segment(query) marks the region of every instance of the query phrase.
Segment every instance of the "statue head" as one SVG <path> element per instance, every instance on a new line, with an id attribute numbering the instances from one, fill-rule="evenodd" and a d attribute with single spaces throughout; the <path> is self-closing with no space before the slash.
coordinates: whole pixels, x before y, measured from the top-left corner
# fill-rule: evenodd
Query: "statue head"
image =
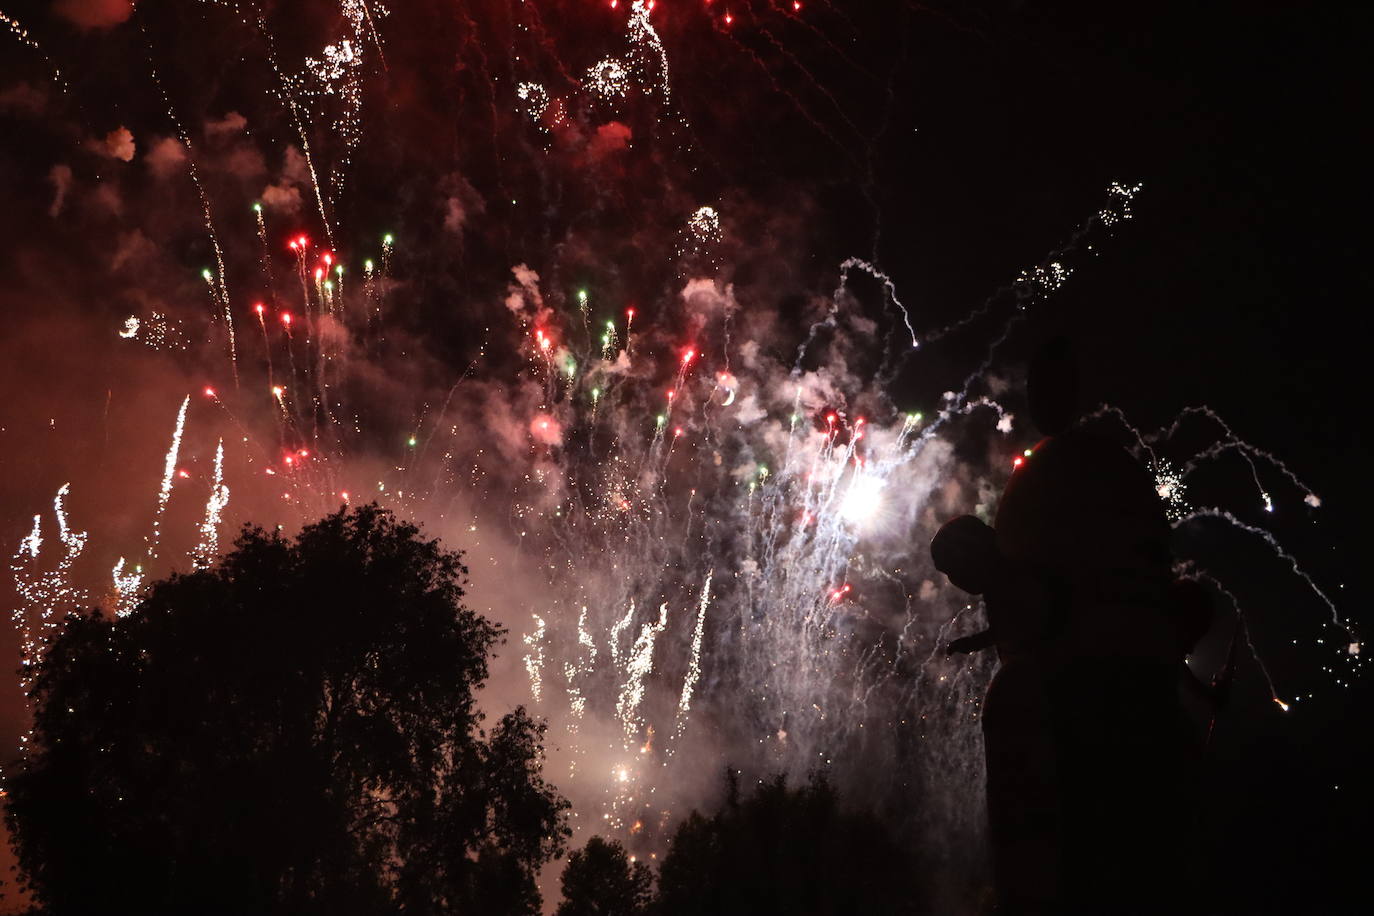
<path id="1" fill-rule="evenodd" d="M 983 594 L 991 584 L 999 565 L 999 557 L 994 530 L 974 516 L 965 515 L 946 522 L 931 540 L 931 555 L 936 569 L 944 573 L 954 585 L 973 595 Z"/>

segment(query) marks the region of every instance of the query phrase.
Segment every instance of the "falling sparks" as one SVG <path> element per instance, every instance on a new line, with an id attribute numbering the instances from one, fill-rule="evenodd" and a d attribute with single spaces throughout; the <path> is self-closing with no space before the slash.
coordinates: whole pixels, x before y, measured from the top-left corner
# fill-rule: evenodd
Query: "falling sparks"
<path id="1" fill-rule="evenodd" d="M 0 24 L 3 24 L 19 43 L 27 47 L 41 56 L 51 69 L 54 83 L 59 87 L 64 94 L 69 91 L 69 87 L 61 71 L 48 58 L 37 41 L 33 39 L 27 29 L 17 20 L 0 10 Z"/>
<path id="2" fill-rule="evenodd" d="M 711 206 L 702 206 L 695 211 L 688 221 L 688 230 L 699 245 L 703 245 L 719 241 L 721 236 L 721 227 L 719 213 Z"/>
<path id="3" fill-rule="evenodd" d="M 670 74 L 667 54 L 660 37 L 650 21 L 650 15 L 653 5 L 652 0 L 634 0 L 631 7 L 631 13 L 628 23 L 628 36 L 632 46 L 636 48 L 640 56 L 637 65 L 647 69 L 649 58 L 658 66 L 657 78 L 654 82 L 665 102 L 670 101 L 671 95 Z"/>
<path id="4" fill-rule="evenodd" d="M 1338 634 L 1338 644 L 1347 648 L 1353 641 L 1355 630 L 1352 624 L 1342 616 L 1335 603 L 1300 564 L 1297 558 L 1285 548 L 1272 533 L 1258 526 L 1247 524 L 1230 512 L 1223 509 L 1209 507 L 1195 509 L 1173 524 L 1178 527 L 1201 520 L 1216 520 L 1255 537 L 1267 546 L 1274 557 L 1284 562 L 1295 576 L 1305 584 L 1310 591 L 1324 606 L 1329 614 L 1327 626 Z M 1361 657 L 1357 654 L 1346 651 L 1338 654 L 1336 660 L 1345 662 L 1349 676 L 1360 670 Z M 1256 661 L 1263 667 L 1264 663 L 1259 653 L 1252 644 L 1251 649 Z M 1337 683 L 1346 686 L 1349 682 L 1337 676 Z M 1327 640 L 1319 639 L 1317 644 L 1324 644 Z M 1235 600 L 1223 587 L 1222 591 Z"/>
<path id="5" fill-rule="evenodd" d="M 120 338 L 128 340 L 136 340 L 155 350 L 187 350 L 187 344 L 182 334 L 175 324 L 163 312 L 151 311 L 144 317 L 133 315 L 126 317 L 117 333 Z"/>
<path id="6" fill-rule="evenodd" d="M 158 554 L 158 546 L 161 534 L 161 524 L 171 493 L 181 447 L 190 395 L 186 395 L 178 412 L 171 443 L 164 462 L 164 473 L 159 489 L 151 536 L 148 539 L 148 558 L 156 558 Z"/>
<path id="7" fill-rule="evenodd" d="M 10 564 L 20 603 L 11 614 L 19 636 L 21 655 L 21 687 L 27 690 L 30 685 L 30 670 L 39 662 L 50 639 L 56 635 L 61 615 L 78 609 L 87 599 L 85 592 L 73 584 L 71 577 L 72 566 L 81 555 L 87 543 L 88 533 L 71 530 L 64 503 L 70 491 L 70 484 L 63 484 L 52 501 L 62 553 L 53 568 L 46 570 L 38 568 L 43 540 L 41 536 L 41 516 L 34 515 L 31 533 L 23 538 Z"/>
<path id="8" fill-rule="evenodd" d="M 620 691 L 616 706 L 617 714 L 623 726 L 627 750 L 642 730 L 643 722 L 639 715 L 639 708 L 644 696 L 646 678 L 653 668 L 653 658 L 655 639 L 666 629 L 668 620 L 668 605 L 665 601 L 659 608 L 659 616 L 656 623 L 647 622 L 643 624 L 640 634 L 633 644 L 625 664 L 626 679 Z"/>
<path id="9" fill-rule="evenodd" d="M 569 708 L 574 720 L 570 725 L 570 730 L 575 732 L 577 728 L 577 721 L 582 719 L 586 712 L 587 699 L 583 692 L 581 682 L 594 671 L 597 654 L 597 647 L 588 626 L 587 609 L 584 605 L 577 622 L 577 644 L 580 651 L 578 656 L 565 662 L 564 669 Z"/>
<path id="10" fill-rule="evenodd" d="M 1072 274 L 1072 269 L 1057 261 L 1051 261 L 1044 264 L 1036 266 L 1022 273 L 1015 284 L 1021 292 L 1020 308 L 1026 308 L 1029 302 L 1040 299 L 1060 289 Z"/>
<path id="11" fill-rule="evenodd" d="M 614 58 L 606 58 L 591 67 L 587 72 L 584 82 L 589 91 L 602 100 L 624 99 L 630 84 L 630 74 L 622 62 Z"/>
<path id="12" fill-rule="evenodd" d="M 1175 523 L 1186 516 L 1190 510 L 1186 497 L 1186 485 L 1181 474 L 1168 462 L 1162 459 L 1153 462 L 1150 468 L 1155 480 L 1157 493 L 1164 504 L 1170 521 Z"/>
<path id="13" fill-rule="evenodd" d="M 206 505 L 204 518 L 199 527 L 199 538 L 191 553 L 193 570 L 208 568 L 214 561 L 218 553 L 218 533 L 223 510 L 229 502 L 229 488 L 223 484 L 224 443 L 220 438 L 216 451 L 211 492 Z"/>
<path id="14" fill-rule="evenodd" d="M 1142 184 L 1138 183 L 1130 186 L 1115 181 L 1107 189 L 1112 202 L 1098 213 L 1098 218 L 1104 227 L 1112 227 L 1120 222 L 1132 219 L 1131 205 L 1134 198 L 1142 188 Z"/>
<path id="15" fill-rule="evenodd" d="M 521 82 L 516 88 L 516 96 L 522 104 L 521 109 L 531 120 L 537 124 L 541 122 L 550 105 L 550 97 L 546 89 L 539 84 L 531 82 Z"/>
<path id="16" fill-rule="evenodd" d="M 693 633 L 687 674 L 684 680 L 678 706 L 676 725 L 676 736 L 680 739 L 690 711 L 692 696 L 701 675 L 701 653 L 706 621 L 706 614 L 710 599 L 710 589 L 714 571 L 708 573 L 703 586 L 699 603 L 697 618 Z"/>
<path id="17" fill-rule="evenodd" d="M 381 55 L 382 44 L 375 22 L 390 13 L 381 3 L 368 4 L 365 0 L 341 0 L 340 11 L 348 27 L 348 35 L 322 47 L 319 57 L 305 57 L 303 70 L 297 75 L 281 74 L 284 94 L 295 117 L 297 130 L 315 190 L 321 217 L 328 230 L 331 226 L 326 200 L 337 199 L 343 190 L 349 164 L 362 132 L 363 81 L 369 43 Z M 299 116 L 301 104 L 315 105 L 316 117 L 330 122 L 335 136 L 342 142 L 343 155 L 330 172 L 327 192 L 322 185 L 314 163 L 304 124 Z"/>
<path id="18" fill-rule="evenodd" d="M 524 665 L 531 684 L 531 693 L 536 703 L 542 701 L 543 674 L 545 658 L 544 651 L 544 639 L 546 631 L 546 624 L 544 619 L 538 615 L 532 615 L 536 629 L 522 638 L 527 650 L 524 659 Z"/>
<path id="19" fill-rule="evenodd" d="M 635 602 L 631 600 L 625 614 L 618 618 L 610 629 L 609 636 L 609 642 L 613 663 L 619 667 L 621 661 L 621 653 L 620 644 L 621 634 L 632 624 L 635 614 Z"/>

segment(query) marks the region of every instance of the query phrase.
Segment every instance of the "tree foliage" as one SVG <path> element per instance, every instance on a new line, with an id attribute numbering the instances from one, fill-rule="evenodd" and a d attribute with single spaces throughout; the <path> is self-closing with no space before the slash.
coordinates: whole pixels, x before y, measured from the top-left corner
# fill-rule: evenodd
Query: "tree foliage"
<path id="1" fill-rule="evenodd" d="M 466 573 L 460 557 L 374 505 L 332 514 L 291 539 L 248 527 L 217 567 L 158 582 L 129 617 L 73 616 L 36 669 L 34 746 L 25 766 L 9 780 L 8 818 L 23 875 L 36 899 L 50 912 L 538 913 L 535 872 L 564 848 L 566 802 L 541 778 L 542 728 L 518 708 L 485 731 L 473 695 L 487 677 L 487 657 L 503 631 L 461 604 Z"/>
<path id="2" fill-rule="evenodd" d="M 819 777 L 800 789 L 790 788 L 782 776 L 761 782 L 747 798 L 741 799 L 732 773 L 724 809 L 709 817 L 693 812 L 678 828 L 660 868 L 657 912 L 663 916 L 782 916 L 847 916 L 854 913 L 897 914 L 912 912 L 915 897 L 911 859 L 874 816 L 841 810 L 834 790 Z"/>
<path id="3" fill-rule="evenodd" d="M 583 848 L 570 854 L 561 879 L 563 899 L 556 916 L 642 916 L 648 912 L 652 902 L 652 874 L 643 862 L 631 862 L 621 843 L 593 836 Z"/>

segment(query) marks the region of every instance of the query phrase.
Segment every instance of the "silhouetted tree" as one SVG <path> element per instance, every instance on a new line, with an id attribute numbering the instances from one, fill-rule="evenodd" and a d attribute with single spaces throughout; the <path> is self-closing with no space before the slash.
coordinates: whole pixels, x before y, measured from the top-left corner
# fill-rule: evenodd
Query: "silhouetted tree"
<path id="1" fill-rule="evenodd" d="M 735 776 L 728 773 L 729 791 L 725 808 L 708 818 L 695 811 L 678 827 L 659 871 L 658 912 L 664 916 L 765 916 L 769 914 L 898 914 L 912 912 L 915 897 L 911 859 L 873 815 L 841 811 L 834 790 L 820 777 L 799 789 L 789 788 L 781 775 L 761 783 L 751 795 L 741 801 Z"/>
<path id="2" fill-rule="evenodd" d="M 10 777 L 7 813 L 22 871 L 36 899 L 48 912 L 539 913 L 536 870 L 564 848 L 566 802 L 540 777 L 542 728 L 518 708 L 485 732 L 472 695 L 487 677 L 487 656 L 504 632 L 461 604 L 466 573 L 460 557 L 374 505 L 334 514 L 304 529 L 294 541 L 248 527 L 217 567 L 160 581 L 125 619 L 73 615 L 36 672 L 34 747 L 23 769 Z"/>
<path id="3" fill-rule="evenodd" d="M 557 916 L 640 916 L 648 912 L 653 899 L 651 872 L 644 863 L 630 861 L 626 851 L 620 843 L 593 836 L 582 849 L 572 853 L 562 874 L 561 885 L 564 898 L 557 911 Z"/>

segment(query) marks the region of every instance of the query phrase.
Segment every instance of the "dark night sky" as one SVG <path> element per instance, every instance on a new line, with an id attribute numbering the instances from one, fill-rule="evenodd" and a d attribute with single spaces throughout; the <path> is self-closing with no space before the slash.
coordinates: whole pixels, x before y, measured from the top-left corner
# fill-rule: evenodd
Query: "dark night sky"
<path id="1" fill-rule="evenodd" d="M 372 90 L 348 217 L 369 227 L 391 219 L 402 236 L 424 239 L 425 180 L 447 150 L 485 201 L 480 225 L 459 250 L 405 252 L 409 271 L 435 275 L 411 319 L 445 360 L 471 358 L 476 320 L 452 317 L 452 298 L 505 284 L 505 268 L 578 224 L 579 214 L 653 225 L 676 194 L 719 200 L 738 214 L 737 244 L 798 245 L 787 273 L 799 287 L 834 288 L 834 265 L 847 255 L 876 256 L 923 328 L 954 321 L 1058 245 L 1102 203 L 1109 182 L 1144 182 L 1131 221 L 1071 262 L 1077 271 L 1003 354 L 1013 365 L 1049 332 L 1069 333 L 1083 358 L 1089 401 L 1119 404 L 1142 429 L 1161 426 L 1185 405 L 1211 404 L 1243 438 L 1278 455 L 1325 500 L 1314 513 L 1290 490 L 1275 516 L 1265 518 L 1249 489 L 1245 522 L 1270 526 L 1355 621 L 1368 620 L 1365 550 L 1365 314 L 1371 303 L 1367 122 L 1373 97 L 1364 48 L 1371 23 L 1341 3 L 1320 11 L 1267 3 L 891 3 L 813 4 L 818 33 L 778 26 L 766 3 L 740 4 L 728 35 L 692 4 L 663 0 L 661 28 L 696 148 L 694 164 L 644 200 L 602 197 L 539 179 L 488 107 L 478 58 L 499 74 L 508 50 L 482 45 L 510 32 L 492 12 L 474 38 L 455 25 L 397 26 L 388 46 L 392 72 Z M 1268 702 L 1254 670 L 1242 666 L 1233 716 L 1220 727 L 1215 762 L 1212 854 L 1225 909 L 1236 912 L 1348 909 L 1366 881 L 1370 804 L 1367 682 L 1343 692 L 1318 673 L 1328 656 L 1310 646 L 1323 612 L 1264 551 L 1227 546 L 1200 532 L 1189 545 L 1248 584 L 1258 639 L 1279 681 L 1322 691 L 1322 701 L 1283 717 Z M 134 20 L 110 30 L 78 31 L 39 2 L 5 4 L 70 76 L 77 104 L 32 115 L 0 109 L 0 286 L 0 307 L 16 326 L 0 377 L 17 404 L 45 370 L 16 342 L 50 338 L 33 306 L 49 281 L 58 300 L 85 303 L 51 321 L 128 314 L 122 303 L 101 301 L 104 277 L 70 270 L 70 261 L 109 242 L 50 221 L 48 169 L 84 139 L 126 123 L 138 137 L 170 133 L 135 22 L 147 27 L 175 100 L 185 111 L 245 110 L 263 92 L 234 61 L 246 51 L 230 29 L 219 44 L 179 45 L 176 37 L 207 14 L 145 1 Z M 47 484 L 34 464 L 62 460 L 28 448 L 30 413 L 10 404 L 0 445 L 0 520 L 5 544 L 16 543 Z M 992 321 L 933 345 L 900 376 L 893 393 L 906 408 L 925 409 L 977 361 Z M 551 44 L 565 55 L 620 28 L 601 3 L 544 3 Z M 8 37 L 0 38 L 0 89 L 44 83 L 42 62 Z M 274 3 L 283 55 L 319 44 L 309 25 L 329 5 L 310 1 L 289 17 Z M 208 253 L 181 221 L 162 224 L 181 261 L 198 268 Z M 1197 479 L 1198 495 L 1231 499 L 1239 461 Z M 655 160 L 628 163 L 624 184 L 655 181 Z M 618 280 L 628 299 L 652 282 L 627 265 Z M 534 216 L 502 210 L 506 191 L 538 202 Z M 88 388 L 96 412 L 107 385 L 93 374 L 71 384 Z M 778 229 L 771 215 L 795 208 L 805 225 Z M 252 239 L 251 223 L 232 216 L 224 233 Z M 281 120 L 263 126 L 264 145 L 288 136 Z M 432 3 L 404 4 L 407 22 L 422 21 Z M 193 197 L 178 206 L 195 223 Z"/>

